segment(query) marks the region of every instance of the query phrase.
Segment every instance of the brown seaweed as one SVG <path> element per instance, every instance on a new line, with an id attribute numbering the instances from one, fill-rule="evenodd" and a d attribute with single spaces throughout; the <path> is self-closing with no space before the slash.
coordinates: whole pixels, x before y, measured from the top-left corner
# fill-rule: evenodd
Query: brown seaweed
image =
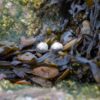
<path id="1" fill-rule="evenodd" d="M 95 82 L 100 83 L 100 16 L 100 1 L 98 0 L 85 0 L 87 1 L 81 0 L 44 0 L 39 3 L 34 4 L 34 8 L 31 3 L 27 4 L 32 6 L 32 10 L 36 15 L 37 20 L 40 22 L 36 29 L 38 31 L 31 32 L 35 35 L 29 38 L 22 37 L 21 42 L 19 46 L 12 42 L 4 41 L 0 42 L 0 80 L 5 79 L 10 80 L 17 84 L 33 84 L 35 83 L 41 86 L 43 86 L 47 87 L 52 86 L 52 82 L 53 83 L 60 80 L 60 81 L 68 78 L 76 80 L 80 82 Z M 36 48 L 37 44 L 41 42 L 44 42 L 48 44 L 48 48 L 49 48 L 53 45 L 52 44 L 56 42 L 60 42 L 63 47 L 64 45 L 64 49 L 62 51 L 58 51 L 54 52 L 50 49 L 51 50 L 47 50 L 47 52 L 39 53 Z M 32 23 L 37 24 L 32 20 L 30 24 L 32 24 L 31 27 L 33 28 L 34 24 Z M 25 28 L 24 29 L 26 32 Z"/>

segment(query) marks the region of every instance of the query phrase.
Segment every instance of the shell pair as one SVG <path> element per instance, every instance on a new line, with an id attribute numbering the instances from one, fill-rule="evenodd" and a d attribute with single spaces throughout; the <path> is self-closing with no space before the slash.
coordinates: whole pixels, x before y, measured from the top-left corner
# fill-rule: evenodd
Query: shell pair
<path id="1" fill-rule="evenodd" d="M 45 42 L 40 42 L 39 45 L 38 43 L 36 48 L 38 52 L 43 53 L 47 52 L 49 49 L 49 47 L 47 43 Z M 50 50 L 53 51 L 58 51 L 63 50 L 63 45 L 59 42 L 55 42 L 51 45 Z"/>

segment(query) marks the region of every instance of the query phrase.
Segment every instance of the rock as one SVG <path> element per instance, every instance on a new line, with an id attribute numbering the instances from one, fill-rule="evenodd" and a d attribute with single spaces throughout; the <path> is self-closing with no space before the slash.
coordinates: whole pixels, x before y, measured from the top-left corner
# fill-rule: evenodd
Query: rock
<path id="1" fill-rule="evenodd" d="M 32 38 L 26 38 L 23 36 L 22 38 L 21 36 L 20 44 L 22 47 L 26 47 L 32 45 L 33 45 L 34 41 L 35 43 L 35 38 L 31 37 Z"/>
<path id="2" fill-rule="evenodd" d="M 29 64 L 36 63 L 36 59 L 37 59 L 34 54 L 30 53 L 31 52 L 27 52 L 23 54 L 17 56 L 17 59 L 22 62 L 25 63 Z"/>
<path id="3" fill-rule="evenodd" d="M 63 50 L 63 45 L 59 42 L 54 42 L 51 46 L 51 50 L 54 51 L 58 51 Z"/>
<path id="4" fill-rule="evenodd" d="M 81 34 L 85 34 L 90 35 L 91 33 L 90 22 L 87 20 L 86 20 L 82 22 Z"/>
<path id="5" fill-rule="evenodd" d="M 45 79 L 50 79 L 54 78 L 59 74 L 59 70 L 56 68 L 48 66 L 39 66 L 41 67 L 34 68 L 32 72 L 34 75 L 41 77 Z"/>
<path id="6" fill-rule="evenodd" d="M 44 42 L 39 42 L 41 43 L 37 44 L 37 48 L 36 46 L 38 52 L 43 53 L 47 52 L 48 50 L 48 44 Z"/>
<path id="7" fill-rule="evenodd" d="M 4 51 L 4 48 L 0 48 L 0 53 L 1 55 Z"/>
<path id="8" fill-rule="evenodd" d="M 5 77 L 6 79 L 6 75 L 2 73 L 0 75 L 0 80 L 4 79 Z"/>
<path id="9" fill-rule="evenodd" d="M 13 91 L 11 90 L 7 90 L 7 92 L 5 93 L 9 94 L 13 94 Z"/>

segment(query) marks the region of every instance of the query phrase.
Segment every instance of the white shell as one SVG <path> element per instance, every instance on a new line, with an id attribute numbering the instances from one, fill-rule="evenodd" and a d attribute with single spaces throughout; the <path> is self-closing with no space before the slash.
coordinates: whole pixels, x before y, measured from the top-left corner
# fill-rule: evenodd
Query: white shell
<path id="1" fill-rule="evenodd" d="M 54 42 L 51 46 L 51 50 L 56 51 L 63 50 L 63 45 L 59 42 Z"/>
<path id="2" fill-rule="evenodd" d="M 41 43 L 37 44 L 37 48 L 36 46 L 38 52 L 43 53 L 47 52 L 48 50 L 48 44 L 44 42 L 39 42 Z"/>

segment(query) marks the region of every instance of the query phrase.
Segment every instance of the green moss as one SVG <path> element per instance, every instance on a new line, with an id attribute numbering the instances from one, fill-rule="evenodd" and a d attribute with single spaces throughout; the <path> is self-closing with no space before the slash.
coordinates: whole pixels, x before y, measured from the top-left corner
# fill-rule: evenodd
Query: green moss
<path id="1" fill-rule="evenodd" d="M 99 100 L 100 96 L 100 87 L 96 84 L 87 84 L 89 83 L 80 84 L 74 81 L 68 80 L 70 81 L 64 81 L 60 82 L 57 86 L 58 89 L 62 89 L 67 93 L 68 93 L 74 97 L 75 99 L 76 100 L 83 100 L 85 97 L 86 99 L 85 100 L 90 100 L 92 98 L 94 100 Z"/>

